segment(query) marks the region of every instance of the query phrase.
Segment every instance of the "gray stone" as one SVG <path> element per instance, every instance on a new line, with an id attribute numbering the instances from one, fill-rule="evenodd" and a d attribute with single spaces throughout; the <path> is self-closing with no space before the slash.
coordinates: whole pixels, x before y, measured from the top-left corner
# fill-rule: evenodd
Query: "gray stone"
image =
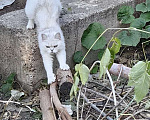
<path id="1" fill-rule="evenodd" d="M 41 57 L 38 46 L 36 30 L 26 30 L 27 19 L 24 12 L 24 9 L 11 12 L 0 16 L 0 52 L 0 72 L 4 78 L 13 72 L 17 73 L 18 80 L 27 91 L 33 91 L 41 80 L 46 78 L 46 74 L 43 65 Z M 61 26 L 65 37 L 66 42 L 67 58 L 67 62 L 72 70 L 74 64 L 72 59 L 72 55 L 73 55 L 75 51 L 83 49 L 84 53 L 87 50 L 81 47 L 81 37 L 83 32 L 88 26 L 90 24 L 94 22 L 99 22 L 103 24 L 107 28 L 114 27 L 118 27 L 119 24 L 117 20 L 117 12 L 120 6 L 124 4 L 129 4 L 127 5 L 135 6 L 135 0 L 104 0 L 106 1 L 100 0 L 63 0 L 64 11 L 67 11 L 62 13 L 63 14 L 60 19 Z M 88 55 L 86 59 L 86 64 L 90 64 L 97 59 L 97 52 L 93 51 L 92 55 Z M 111 39 L 112 31 L 109 31 L 106 36 L 107 40 Z M 58 64 L 54 63 L 54 69 L 58 68 Z"/>

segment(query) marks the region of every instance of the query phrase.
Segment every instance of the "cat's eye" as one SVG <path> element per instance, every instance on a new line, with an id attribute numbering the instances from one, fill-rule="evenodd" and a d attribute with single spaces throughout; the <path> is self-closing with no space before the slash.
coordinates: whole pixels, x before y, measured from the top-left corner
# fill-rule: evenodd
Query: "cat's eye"
<path id="1" fill-rule="evenodd" d="M 56 48 L 58 45 L 53 46 Z"/>
<path id="2" fill-rule="evenodd" d="M 46 46 L 46 48 L 50 48 L 50 46 Z"/>

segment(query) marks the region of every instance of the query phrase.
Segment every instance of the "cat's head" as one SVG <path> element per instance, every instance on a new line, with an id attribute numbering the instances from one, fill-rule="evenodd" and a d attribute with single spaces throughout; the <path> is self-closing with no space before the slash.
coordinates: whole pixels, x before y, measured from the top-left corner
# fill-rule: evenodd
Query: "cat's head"
<path id="1" fill-rule="evenodd" d="M 41 41 L 40 45 L 41 43 L 43 48 L 44 47 L 45 50 L 49 53 L 56 53 L 60 51 L 63 47 L 64 43 L 63 42 L 63 37 L 60 32 L 51 31 L 48 31 L 44 32 L 40 34 Z"/>

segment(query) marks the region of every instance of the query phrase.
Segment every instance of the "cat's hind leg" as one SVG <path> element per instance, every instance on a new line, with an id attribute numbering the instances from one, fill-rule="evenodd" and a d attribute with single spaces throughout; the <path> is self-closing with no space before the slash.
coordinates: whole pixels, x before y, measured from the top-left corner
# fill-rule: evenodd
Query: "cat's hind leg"
<path id="1" fill-rule="evenodd" d="M 27 27 L 25 28 L 29 29 L 33 29 L 34 28 L 34 24 L 35 12 L 36 8 L 38 3 L 36 2 L 39 0 L 27 0 L 25 8 L 25 12 L 28 18 L 28 20 Z"/>

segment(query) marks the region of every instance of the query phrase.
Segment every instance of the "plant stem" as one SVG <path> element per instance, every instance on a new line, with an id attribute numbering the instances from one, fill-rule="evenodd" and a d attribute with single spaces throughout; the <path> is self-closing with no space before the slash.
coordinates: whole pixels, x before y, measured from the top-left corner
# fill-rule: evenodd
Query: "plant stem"
<path id="1" fill-rule="evenodd" d="M 95 61 L 91 67 L 90 69 L 90 73 L 91 71 L 98 62 L 100 64 L 101 61 Z"/>
<path id="2" fill-rule="evenodd" d="M 117 100 L 116 99 L 114 87 L 112 79 L 108 70 L 106 71 L 110 81 L 112 89 L 112 91 L 114 99 L 114 105 L 116 106 L 117 104 Z M 118 108 L 116 107 L 116 118 L 118 118 Z"/>
<path id="3" fill-rule="evenodd" d="M 79 105 L 81 93 L 82 85 L 81 85 L 78 96 L 77 101 L 77 120 L 79 120 Z"/>

